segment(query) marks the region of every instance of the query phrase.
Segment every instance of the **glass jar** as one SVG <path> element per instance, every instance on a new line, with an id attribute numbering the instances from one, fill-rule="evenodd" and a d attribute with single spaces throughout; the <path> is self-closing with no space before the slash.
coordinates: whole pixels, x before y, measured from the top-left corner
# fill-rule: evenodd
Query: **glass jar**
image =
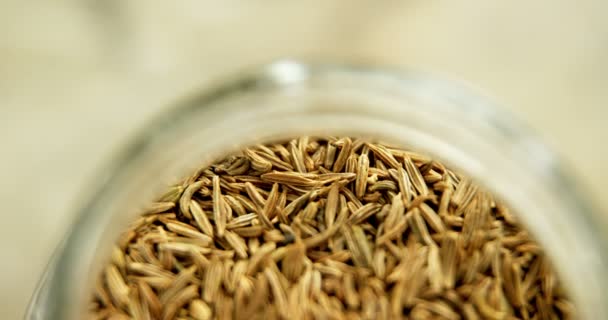
<path id="1" fill-rule="evenodd" d="M 588 209 L 564 175 L 557 158 L 526 129 L 498 110 L 491 101 L 474 95 L 466 88 L 422 74 L 361 67 L 305 64 L 293 61 L 280 61 L 239 76 L 215 89 L 185 101 L 141 131 L 126 148 L 93 182 L 90 197 L 77 216 L 70 231 L 54 256 L 29 308 L 28 319 L 77 319 L 85 306 L 95 278 L 115 239 L 137 210 L 169 184 L 193 170 L 229 152 L 251 144 L 301 135 L 342 135 L 370 137 L 426 153 L 475 178 L 509 205 L 545 249 L 579 309 L 580 315 L 586 319 L 608 319 L 608 313 L 608 270 L 604 248 L 607 242 L 599 230 L 598 216 Z"/>

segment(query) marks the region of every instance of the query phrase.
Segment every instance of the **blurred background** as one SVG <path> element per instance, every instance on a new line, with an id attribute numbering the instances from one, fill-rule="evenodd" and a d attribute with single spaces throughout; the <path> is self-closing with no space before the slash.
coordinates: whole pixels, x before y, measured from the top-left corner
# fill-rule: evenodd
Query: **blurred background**
<path id="1" fill-rule="evenodd" d="M 178 99 L 218 81 L 226 75 L 282 57 L 303 58 L 315 61 L 360 63 L 430 71 L 473 84 L 532 127 L 564 159 L 592 203 L 600 210 L 608 208 L 608 198 L 602 194 L 608 187 L 607 161 L 608 109 L 608 2 L 600 0 L 474 1 L 233 1 L 165 1 L 137 0 L 33 1 L 1 0 L 0 7 L 0 217 L 2 229 L 0 233 L 0 319 L 22 318 L 27 302 L 51 254 L 64 233 L 87 184 L 136 129 Z"/>

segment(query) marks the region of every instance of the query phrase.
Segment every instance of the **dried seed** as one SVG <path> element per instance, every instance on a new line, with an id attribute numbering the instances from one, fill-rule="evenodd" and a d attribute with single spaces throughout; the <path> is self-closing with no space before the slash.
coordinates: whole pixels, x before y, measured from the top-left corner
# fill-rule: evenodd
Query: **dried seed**
<path id="1" fill-rule="evenodd" d="M 174 274 L 169 271 L 165 270 L 160 267 L 156 265 L 147 264 L 143 263 L 134 262 L 127 264 L 127 269 L 133 272 L 138 273 L 144 275 L 163 278 L 167 278 L 172 280 L 174 278 Z"/>
<path id="2" fill-rule="evenodd" d="M 348 158 L 351 154 L 352 148 L 352 141 L 350 138 L 346 137 L 346 138 L 342 139 L 342 145 L 339 153 L 334 163 L 333 164 L 333 171 L 336 172 L 340 172 L 345 166 Z"/>
<path id="3" fill-rule="evenodd" d="M 383 248 L 379 248 L 374 251 L 374 252 L 372 260 L 373 260 L 373 268 L 375 273 L 378 278 L 383 279 L 386 275 L 386 252 Z"/>
<path id="4" fill-rule="evenodd" d="M 171 231 L 183 236 L 196 239 L 201 241 L 201 243 L 210 244 L 214 239 L 207 235 L 200 232 L 195 228 L 189 225 L 179 222 L 175 221 L 171 222 L 165 224 L 167 228 Z"/>
<path id="5" fill-rule="evenodd" d="M 457 265 L 457 252 L 458 248 L 457 247 L 458 235 L 454 232 L 447 232 L 445 236 L 442 241 L 442 245 L 440 249 L 441 261 L 444 284 L 445 288 L 451 289 L 454 288 L 455 282 L 455 276 Z"/>
<path id="6" fill-rule="evenodd" d="M 327 200 L 325 207 L 325 224 L 328 228 L 333 225 L 338 208 L 339 200 L 339 186 L 335 183 L 331 188 L 328 195 Z"/>
<path id="7" fill-rule="evenodd" d="M 522 289 L 521 277 L 520 273 L 521 273 L 519 266 L 513 263 L 512 259 L 510 254 L 505 254 L 503 258 L 502 275 L 504 278 L 504 286 L 507 298 L 508 298 L 510 303 L 516 308 L 522 306 L 524 303 L 524 297 Z"/>
<path id="8" fill-rule="evenodd" d="M 420 211 L 418 208 L 414 208 L 409 214 L 408 212 L 409 218 L 409 224 L 413 231 L 413 233 L 417 235 L 421 241 L 427 245 L 433 245 L 435 244 L 431 237 L 425 222 L 420 213 Z"/>
<path id="9" fill-rule="evenodd" d="M 234 249 L 238 257 L 245 260 L 248 256 L 247 251 L 247 246 L 244 240 L 238 235 L 237 234 L 230 231 L 226 231 L 224 237 L 230 246 Z"/>
<path id="10" fill-rule="evenodd" d="M 443 233 L 446 229 L 441 219 L 437 213 L 429 206 L 425 203 L 421 203 L 419 207 L 422 216 L 428 225 L 436 232 Z"/>
<path id="11" fill-rule="evenodd" d="M 164 251 L 168 251 L 175 255 L 184 256 L 189 256 L 193 252 L 199 252 L 204 254 L 208 254 L 212 251 L 210 248 L 202 247 L 199 245 L 190 243 L 178 242 L 172 242 L 170 243 L 162 243 L 158 245 L 159 250 Z M 173 263 L 176 260 L 172 260 Z"/>
<path id="12" fill-rule="evenodd" d="M 189 309 L 189 315 L 193 317 L 194 319 L 199 320 L 207 320 L 211 319 L 213 314 L 211 309 L 203 300 L 197 299 L 190 302 Z"/>
<path id="13" fill-rule="evenodd" d="M 427 270 L 429 282 L 432 291 L 436 292 L 440 292 L 444 284 L 442 268 L 440 257 L 439 248 L 433 245 L 429 247 L 427 266 Z"/>
<path id="14" fill-rule="evenodd" d="M 206 214 L 201 207 L 195 200 L 191 200 L 190 205 L 190 210 L 191 214 L 200 230 L 208 236 L 213 238 L 214 234 L 213 227 L 210 222 Z"/>
<path id="15" fill-rule="evenodd" d="M 272 229 L 272 224 L 270 221 L 274 216 L 274 212 L 275 212 L 279 194 L 278 193 L 278 184 L 274 183 L 271 191 L 267 199 L 264 204 L 263 209 L 258 216 L 264 226 L 268 229 Z"/>
<path id="16" fill-rule="evenodd" d="M 173 202 L 155 202 L 150 206 L 146 209 L 144 211 L 141 215 L 148 215 L 160 213 L 165 212 L 175 207 L 175 203 Z"/>
<path id="17" fill-rule="evenodd" d="M 377 157 L 394 169 L 400 168 L 402 166 L 401 165 L 393 156 L 383 145 L 379 144 L 373 144 L 369 143 L 365 145 L 370 148 L 376 157 Z"/>
<path id="18" fill-rule="evenodd" d="M 284 289 L 280 283 L 279 279 L 276 272 L 269 268 L 264 269 L 264 274 L 267 280 L 273 295 L 275 301 L 275 305 L 279 308 L 279 314 L 283 317 L 288 317 L 289 311 L 287 308 L 287 297 Z"/>
<path id="19" fill-rule="evenodd" d="M 292 162 L 294 168 L 299 172 L 303 173 L 307 172 L 305 163 L 304 162 L 304 153 L 300 144 L 299 146 L 296 140 L 293 140 L 289 142 L 289 149 Z"/>
<path id="20" fill-rule="evenodd" d="M 361 223 L 370 217 L 374 215 L 380 211 L 382 207 L 379 204 L 375 203 L 369 203 L 354 211 L 352 214 L 349 218 L 349 222 L 352 224 L 357 224 Z"/>
<path id="21" fill-rule="evenodd" d="M 216 299 L 219 291 L 222 280 L 223 269 L 222 264 L 219 259 L 213 259 L 210 264 L 205 271 L 203 293 L 202 297 L 205 302 L 212 303 Z"/>
<path id="22" fill-rule="evenodd" d="M 301 137 L 285 143 L 257 146 L 229 156 L 206 168 L 200 169 L 152 203 L 124 232 L 112 252 L 111 262 L 103 269 L 89 307 L 91 317 L 103 319 L 233 319 L 295 318 L 360 319 L 379 318 L 506 319 L 575 318 L 576 312 L 538 244 L 523 230 L 509 210 L 469 179 L 420 154 L 380 144 L 346 138 Z"/>
<path id="23" fill-rule="evenodd" d="M 213 214 L 215 225 L 217 229 L 217 234 L 220 238 L 223 236 L 226 226 L 226 222 L 227 218 L 225 215 L 226 213 L 222 206 L 223 199 L 221 195 L 219 176 L 213 176 L 212 180 L 213 186 Z"/>
<path id="24" fill-rule="evenodd" d="M 273 172 L 266 173 L 261 176 L 264 180 L 275 183 L 284 184 L 290 186 L 313 187 L 318 186 L 318 182 L 304 176 L 300 173 L 292 172 L 287 172 L 271 171 Z"/>
<path id="25" fill-rule="evenodd" d="M 355 289 L 354 282 L 354 276 L 350 273 L 346 273 L 343 278 L 344 292 L 345 301 L 349 308 L 354 309 L 359 308 L 360 302 L 359 296 Z"/>
<path id="26" fill-rule="evenodd" d="M 440 316 L 443 318 L 451 320 L 459 320 L 460 318 L 459 314 L 455 311 L 447 304 L 441 301 L 430 302 L 428 301 L 420 301 L 417 305 L 430 311 L 435 314 Z"/>
<path id="27" fill-rule="evenodd" d="M 348 158 L 346 164 L 345 171 L 351 173 L 356 173 L 356 169 L 358 161 L 358 156 L 355 154 L 351 154 Z"/>
<path id="28" fill-rule="evenodd" d="M 249 226 L 253 225 L 254 220 L 258 218 L 258 215 L 254 213 L 250 213 L 233 219 L 226 225 L 226 229 L 231 229 Z"/>
<path id="29" fill-rule="evenodd" d="M 306 254 L 306 247 L 300 243 L 296 243 L 286 247 L 286 252 L 282 262 L 282 269 L 283 273 L 287 278 L 288 280 L 293 281 L 297 280 L 304 271 L 304 261 Z"/>
<path id="30" fill-rule="evenodd" d="M 137 281 L 137 285 L 139 292 L 139 296 L 144 300 L 146 305 L 149 310 L 151 317 L 157 319 L 161 317 L 162 306 L 160 301 L 158 297 L 146 281 Z"/>
<path id="31" fill-rule="evenodd" d="M 115 302 L 117 306 L 122 307 L 126 306 L 129 302 L 129 296 L 130 290 L 117 268 L 113 265 L 109 265 L 105 271 L 106 279 L 106 283 L 108 287 L 111 298 Z"/>
<path id="32" fill-rule="evenodd" d="M 288 162 L 278 157 L 270 150 L 266 151 L 268 152 L 258 152 L 258 155 L 268 161 L 276 168 L 282 170 L 293 170 L 293 169 L 292 165 Z M 266 147 L 263 147 L 259 149 L 262 149 Z"/>
<path id="33" fill-rule="evenodd" d="M 139 239 L 135 245 L 135 248 L 141 255 L 147 263 L 159 265 L 160 263 L 159 261 L 152 250 L 151 246 L 143 241 L 144 240 Z M 126 266 L 123 263 L 123 267 L 122 269 L 124 270 Z"/>
<path id="34" fill-rule="evenodd" d="M 168 190 L 157 200 L 160 202 L 169 202 L 176 203 L 179 199 L 184 189 L 181 185 L 175 185 L 177 186 L 172 186 L 168 188 Z"/>
<path id="35" fill-rule="evenodd" d="M 191 218 L 192 217 L 189 210 L 189 206 L 192 195 L 203 186 L 205 182 L 203 181 L 197 181 L 187 186 L 185 190 L 183 192 L 179 200 L 180 210 L 183 215 L 189 218 Z"/>
<path id="36" fill-rule="evenodd" d="M 181 307 L 183 306 L 198 295 L 198 286 L 192 285 L 187 287 L 178 293 L 171 301 L 167 302 L 163 311 L 162 320 L 168 320 L 173 319 Z"/>
<path id="37" fill-rule="evenodd" d="M 250 226 L 248 227 L 241 227 L 232 229 L 232 231 L 242 237 L 246 237 L 250 238 L 254 237 L 258 237 L 262 235 L 263 229 L 263 227 L 259 226 Z"/>
<path id="38" fill-rule="evenodd" d="M 481 319 L 477 312 L 471 303 L 467 303 L 462 306 L 464 318 L 467 320 L 477 320 Z"/>
<path id="39" fill-rule="evenodd" d="M 168 301 L 174 299 L 177 294 L 181 291 L 189 284 L 194 280 L 193 276 L 196 270 L 194 266 L 181 271 L 174 280 L 170 287 L 165 290 L 159 297 L 161 305 L 166 305 Z"/>
<path id="40" fill-rule="evenodd" d="M 276 247 L 275 243 L 270 242 L 266 243 L 259 247 L 259 249 L 254 252 L 250 258 L 249 263 L 247 270 L 247 274 L 250 275 L 256 271 L 263 259 L 270 255 L 270 254 Z"/>
<path id="41" fill-rule="evenodd" d="M 404 205 L 409 206 L 410 203 L 413 197 L 411 183 L 407 173 L 401 166 L 397 169 L 389 169 L 389 173 L 392 179 L 396 181 L 400 192 L 403 198 Z"/>
<path id="42" fill-rule="evenodd" d="M 384 226 L 387 227 L 392 227 L 388 230 L 385 230 L 383 234 L 380 236 L 376 238 L 376 243 L 377 245 L 384 244 L 389 241 L 390 241 L 403 234 L 407 229 L 409 225 L 407 219 L 401 219 L 401 220 L 397 222 L 398 223 L 392 226 Z"/>
<path id="43" fill-rule="evenodd" d="M 334 163 L 335 158 L 336 150 L 337 149 L 335 145 L 331 143 L 327 143 L 326 155 L 324 161 L 324 167 L 328 169 L 331 168 Z"/>
<path id="44" fill-rule="evenodd" d="M 417 191 L 419 195 L 427 195 L 429 191 L 427 186 L 422 175 L 418 169 L 414 164 L 410 158 L 406 156 L 403 160 L 404 160 L 404 165 L 412 184 Z"/>
<path id="45" fill-rule="evenodd" d="M 356 173 L 355 192 L 356 196 L 360 198 L 364 195 L 366 190 L 368 173 L 369 167 L 369 160 L 367 154 L 361 154 L 359 157 Z"/>
<path id="46" fill-rule="evenodd" d="M 247 213 L 246 209 L 238 199 L 229 195 L 224 195 L 223 199 L 238 216 L 241 216 L 247 214 Z"/>
<path id="47" fill-rule="evenodd" d="M 394 181 L 388 180 L 382 180 L 376 182 L 369 187 L 369 191 L 373 192 L 380 191 L 396 191 L 397 189 L 397 185 Z"/>
<path id="48" fill-rule="evenodd" d="M 237 199 L 246 210 L 248 212 L 256 212 L 257 210 L 256 206 L 255 205 L 252 201 L 252 200 L 240 194 L 237 194 L 233 196 Z"/>
<path id="49" fill-rule="evenodd" d="M 246 155 L 250 161 L 251 168 L 257 172 L 265 173 L 266 172 L 270 171 L 272 168 L 272 163 L 259 155 L 253 150 L 249 148 L 248 148 L 244 150 L 245 157 Z"/>
<path id="50" fill-rule="evenodd" d="M 385 226 L 393 226 L 403 219 L 405 213 L 405 209 L 403 201 L 401 194 L 396 194 L 398 195 L 393 196 L 389 212 L 387 216 L 384 221 Z"/>

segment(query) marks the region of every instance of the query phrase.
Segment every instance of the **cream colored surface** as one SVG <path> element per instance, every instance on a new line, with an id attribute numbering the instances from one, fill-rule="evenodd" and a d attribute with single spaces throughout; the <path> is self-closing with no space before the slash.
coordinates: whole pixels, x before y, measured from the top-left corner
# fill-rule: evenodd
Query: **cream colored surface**
<path id="1" fill-rule="evenodd" d="M 378 3 L 335 1 L 226 1 L 221 4 L 196 1 L 167 2 L 159 1 L 60 1 L 45 3 L 6 0 L 0 3 L 0 142 L 2 158 L 0 169 L 1 232 L 0 289 L 0 319 L 20 318 L 35 284 L 63 233 L 84 188 L 100 167 L 137 127 L 177 99 L 239 69 L 282 57 L 301 57 L 316 60 L 360 62 L 428 70 L 456 79 L 464 79 L 489 94 L 532 127 L 561 154 L 585 189 L 590 199 L 600 208 L 608 208 L 608 202 L 602 191 L 607 188 L 608 131 L 604 123 L 608 117 L 608 38 L 607 1 L 581 1 L 543 0 L 523 2 L 510 1 L 389 1 Z"/>

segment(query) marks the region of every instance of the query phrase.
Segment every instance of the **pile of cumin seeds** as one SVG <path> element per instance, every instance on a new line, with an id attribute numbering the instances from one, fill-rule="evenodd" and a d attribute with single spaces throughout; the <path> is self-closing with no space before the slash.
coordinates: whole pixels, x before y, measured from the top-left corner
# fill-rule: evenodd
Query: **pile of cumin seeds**
<path id="1" fill-rule="evenodd" d="M 116 243 L 111 258 L 99 278 L 88 311 L 91 319 L 470 319 L 569 319 L 575 317 L 575 312 L 542 250 L 505 207 L 470 180 L 426 156 L 380 144 L 349 138 L 324 138 L 302 137 L 288 142 L 251 147 L 199 170 L 181 184 L 172 187 L 133 222 Z"/>

